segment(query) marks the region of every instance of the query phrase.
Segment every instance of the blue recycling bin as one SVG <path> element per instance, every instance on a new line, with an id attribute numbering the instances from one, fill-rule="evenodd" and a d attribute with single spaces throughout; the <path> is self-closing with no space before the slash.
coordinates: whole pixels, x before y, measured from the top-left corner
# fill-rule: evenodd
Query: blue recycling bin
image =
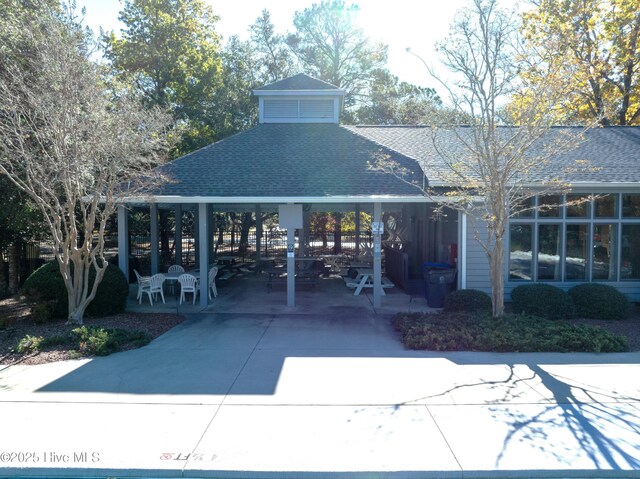
<path id="1" fill-rule="evenodd" d="M 454 288 L 456 273 L 456 269 L 445 263 L 439 263 L 425 262 L 423 265 L 423 271 L 425 282 L 425 298 L 429 307 L 436 308 L 442 308 L 444 305 L 444 299 Z"/>

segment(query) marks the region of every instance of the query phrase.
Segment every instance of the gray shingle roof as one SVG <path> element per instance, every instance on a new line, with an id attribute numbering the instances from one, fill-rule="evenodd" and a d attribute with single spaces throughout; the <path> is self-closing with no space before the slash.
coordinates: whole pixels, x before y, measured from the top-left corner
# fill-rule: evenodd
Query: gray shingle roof
<path id="1" fill-rule="evenodd" d="M 379 145 L 337 124 L 261 124 L 256 127 L 200 149 L 176 160 L 163 167 L 173 180 L 152 193 L 158 196 L 168 195 L 216 197 L 339 197 L 343 196 L 364 197 L 381 195 L 404 196 L 415 196 L 421 194 L 417 189 L 387 174 L 370 170 L 367 164 L 375 162 L 379 155 L 388 155 L 402 165 L 415 171 L 417 176 L 421 177 L 420 169 L 415 161 Z"/>
<path id="2" fill-rule="evenodd" d="M 301 73 L 256 89 L 256 91 L 264 91 L 303 90 L 338 90 L 338 87 L 329 83 L 312 77 L 303 73 Z"/>
<path id="3" fill-rule="evenodd" d="M 617 127 L 595 128 L 584 131 L 580 128 L 566 127 L 558 127 L 551 129 L 532 151 L 537 154 L 547 144 L 562 135 L 578 137 L 582 134 L 582 139 L 577 141 L 577 146 L 554 156 L 548 168 L 551 175 L 561 175 L 557 172 L 565 171 L 563 178 L 575 184 L 593 182 L 606 183 L 640 183 L 640 127 Z M 420 126 L 347 126 L 348 129 L 370 140 L 418 161 L 430 179 L 437 177 L 437 169 L 442 166 L 442 162 L 434 147 L 432 128 Z M 439 130 L 435 137 L 438 144 L 449 152 L 462 158 L 465 153 L 451 130 Z M 459 127 L 457 133 L 469 137 L 472 133 L 472 128 Z M 586 167 L 580 168 L 575 167 L 576 160 L 586 160 Z M 513 128 L 500 128 L 505 136 L 513 133 Z"/>

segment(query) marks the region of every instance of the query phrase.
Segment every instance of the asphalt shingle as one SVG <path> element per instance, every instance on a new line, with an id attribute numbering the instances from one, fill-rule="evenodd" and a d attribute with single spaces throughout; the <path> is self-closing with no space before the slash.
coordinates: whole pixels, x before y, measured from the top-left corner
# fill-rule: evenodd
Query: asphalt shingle
<path id="1" fill-rule="evenodd" d="M 414 171 L 417 178 L 421 178 L 421 170 L 415 161 L 335 124 L 261 124 L 256 127 L 200 149 L 176 160 L 163 167 L 173 180 L 154 192 L 156 196 L 263 197 L 363 197 L 384 195 L 399 196 L 414 196 L 420 194 L 419 190 L 385 173 L 374 171 L 368 166 L 383 154 L 401 165 Z"/>
<path id="2" fill-rule="evenodd" d="M 585 130 L 575 127 L 556 127 L 550 129 L 530 152 L 539 155 L 542 149 L 561 136 L 576 138 L 572 148 L 561 151 L 550 158 L 550 162 L 540 175 L 554 176 L 558 175 L 575 184 L 593 182 L 606 184 L 617 183 L 640 183 L 640 127 L 618 127 L 596 128 Z M 420 126 L 347 126 L 346 128 L 361 136 L 418 161 L 430 179 L 436 178 L 438 168 L 444 168 L 443 163 L 434 146 L 434 140 L 450 154 L 457 155 L 461 158 L 466 154 L 455 135 L 470 137 L 473 132 L 472 128 L 458 127 L 456 131 L 441 129 L 434 133 L 430 127 Z M 505 137 L 513 133 L 513 128 L 505 127 L 499 129 Z M 582 167 L 576 166 L 576 161 L 583 161 Z M 539 176 L 537 180 L 545 179 Z"/>

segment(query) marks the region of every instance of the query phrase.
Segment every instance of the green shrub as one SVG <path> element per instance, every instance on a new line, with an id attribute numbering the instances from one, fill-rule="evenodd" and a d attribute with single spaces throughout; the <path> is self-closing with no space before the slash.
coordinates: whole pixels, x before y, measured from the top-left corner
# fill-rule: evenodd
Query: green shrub
<path id="1" fill-rule="evenodd" d="M 596 319 L 611 320 L 619 320 L 624 319 L 628 316 L 630 308 L 629 302 L 625 295 L 612 286 L 595 283 L 586 283 L 575 286 L 569 292 L 576 308 L 576 313 L 579 317 Z"/>
<path id="2" fill-rule="evenodd" d="M 479 290 L 469 289 L 452 291 L 445 297 L 444 304 L 444 311 L 455 312 L 467 312 L 488 311 L 492 311 L 492 303 L 489 295 Z"/>
<path id="3" fill-rule="evenodd" d="M 394 322 L 399 328 L 403 344 L 410 349 L 445 351 L 488 351 L 507 352 L 511 351 L 530 352 L 621 352 L 628 350 L 628 343 L 625 337 L 615 335 L 599 327 L 585 326 L 575 326 L 563 321 L 549 320 L 539 317 L 510 314 L 496 320 L 487 314 L 454 313 L 441 312 L 425 314 L 411 322 L 405 321 Z"/>
<path id="4" fill-rule="evenodd" d="M 65 318 L 68 313 L 68 299 L 65 285 L 56 260 L 44 265 L 32 273 L 25 283 L 22 290 L 30 300 L 42 304 L 47 304 L 50 311 L 50 318 Z M 113 265 L 108 265 L 103 278 L 98 288 L 96 296 L 86 309 L 87 316 L 102 316 L 120 313 L 124 312 L 129 285 L 124 275 L 119 268 Z M 91 268 L 89 277 L 91 286 L 95 278 L 95 269 Z M 46 317 L 45 311 L 41 305 L 40 317 Z"/>
<path id="5" fill-rule="evenodd" d="M 529 284 L 516 287 L 511 293 L 512 307 L 513 312 L 542 317 L 548 319 L 566 319 L 574 317 L 575 313 L 575 308 L 572 300 L 568 293 L 556 287 L 546 284 Z"/>
<path id="6" fill-rule="evenodd" d="M 127 344 L 131 344 L 137 347 L 144 346 L 150 342 L 150 337 L 147 333 L 139 331 L 129 331 L 121 329 L 105 329 L 98 327 L 81 326 L 72 330 L 72 336 L 74 340 L 78 345 L 78 350 L 81 355 L 86 356 L 94 355 L 101 356 L 105 356 L 121 350 Z"/>
<path id="7" fill-rule="evenodd" d="M 16 351 L 21 354 L 38 351 L 40 347 L 44 340 L 44 337 L 40 336 L 35 336 L 27 335 L 21 339 L 16 347 Z"/>

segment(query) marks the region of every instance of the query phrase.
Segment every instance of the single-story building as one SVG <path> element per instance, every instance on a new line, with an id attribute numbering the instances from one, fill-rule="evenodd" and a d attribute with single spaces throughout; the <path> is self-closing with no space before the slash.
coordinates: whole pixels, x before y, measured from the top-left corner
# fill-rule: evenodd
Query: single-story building
<path id="1" fill-rule="evenodd" d="M 417 184 L 434 186 L 428 167 L 438 161 L 427 126 L 345 126 L 338 122 L 345 91 L 301 73 L 253 91 L 259 100 L 259 125 L 186 155 L 162 167 L 173 180 L 150 192 L 150 198 L 132 199 L 130 204 L 147 205 L 151 211 L 151 273 L 159 272 L 157 209 L 192 210 L 197 212 L 198 267 L 205 272 L 211 260 L 212 222 L 211 211 L 287 211 L 291 233 L 288 242 L 293 244 L 293 228 L 305 228 L 306 211 L 368 212 L 372 215 L 373 229 L 374 304 L 381 304 L 381 235 L 384 213 L 392 211 L 409 226 L 403 233 L 408 240 L 401 252 L 400 271 L 393 270 L 395 283 L 420 275 L 423 261 L 450 262 L 457 266 L 457 288 L 490 291 L 487 259 L 464 215 L 452 209 L 443 216 L 433 217 L 436 203 L 419 189 L 394 176 L 371 167 L 382 155 L 408 171 Z M 580 282 L 605 282 L 621 290 L 631 301 L 640 301 L 640 127 L 612 127 L 587 130 L 580 146 L 555 158 L 550 168 L 561 168 L 579 158 L 597 166 L 570 175 L 571 195 L 598 195 L 582 204 L 536 211 L 511 220 L 507 237 L 505 270 L 506 298 L 515 286 L 529 282 L 547 282 L 566 289 Z M 120 268 L 128 274 L 127 209 L 120 207 L 118 218 Z M 207 305 L 207 293 L 200 295 L 201 304 Z M 182 227 L 176 223 L 176 236 Z M 295 304 L 291 293 L 288 304 Z"/>

